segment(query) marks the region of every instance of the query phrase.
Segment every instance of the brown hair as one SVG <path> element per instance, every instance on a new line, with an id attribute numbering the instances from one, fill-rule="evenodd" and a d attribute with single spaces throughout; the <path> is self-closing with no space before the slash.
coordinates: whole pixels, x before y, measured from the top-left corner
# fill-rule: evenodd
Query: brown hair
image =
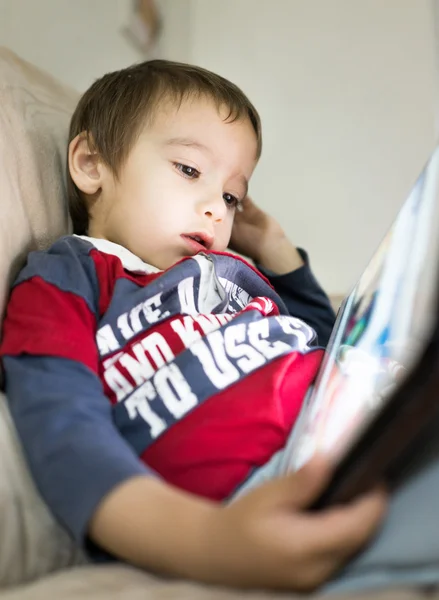
<path id="1" fill-rule="evenodd" d="M 169 100 L 179 104 L 185 99 L 192 96 L 206 96 L 213 99 L 218 107 L 225 106 L 229 111 L 226 121 L 233 121 L 243 118 L 248 118 L 253 126 L 257 139 L 257 159 L 260 155 L 262 147 L 261 125 L 259 116 L 253 105 L 238 87 L 224 78 L 205 69 L 191 65 L 163 60 L 152 60 L 131 66 L 122 70 L 106 74 L 92 85 L 81 98 L 71 119 L 68 144 L 79 134 L 85 133 L 91 150 L 98 153 L 101 160 L 117 175 L 146 123 L 152 119 L 161 102 Z M 87 232 L 89 221 L 87 205 L 83 195 L 73 182 L 67 164 L 67 184 L 70 214 L 72 219 L 74 233 L 83 235 Z"/>

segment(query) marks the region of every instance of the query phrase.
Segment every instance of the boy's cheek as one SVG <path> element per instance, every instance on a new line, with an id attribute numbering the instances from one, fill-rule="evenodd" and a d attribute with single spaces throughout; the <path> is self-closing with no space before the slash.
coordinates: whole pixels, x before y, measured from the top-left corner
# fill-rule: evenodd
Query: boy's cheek
<path id="1" fill-rule="evenodd" d="M 229 245 L 231 237 L 231 227 L 229 231 L 222 235 L 219 235 L 215 240 L 214 247 L 213 249 L 221 252 L 226 251 Z"/>

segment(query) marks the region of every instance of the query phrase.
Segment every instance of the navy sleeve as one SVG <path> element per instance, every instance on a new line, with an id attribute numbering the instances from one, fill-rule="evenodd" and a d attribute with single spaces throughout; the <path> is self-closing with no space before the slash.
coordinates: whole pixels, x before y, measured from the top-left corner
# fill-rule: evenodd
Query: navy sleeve
<path id="1" fill-rule="evenodd" d="M 81 545 L 86 541 L 89 521 L 101 500 L 115 487 L 133 476 L 150 473 L 113 424 L 112 405 L 106 396 L 99 375 L 99 358 L 96 343 L 96 327 L 98 312 L 99 285 L 94 261 L 90 256 L 90 245 L 68 236 L 55 243 L 48 251 L 31 254 L 11 293 L 4 323 L 0 351 L 5 378 L 5 388 L 12 416 L 36 485 L 53 514 Z"/>
<path id="2" fill-rule="evenodd" d="M 305 264 L 294 271 L 283 275 L 276 275 L 258 265 L 261 272 L 266 276 L 286 305 L 290 315 L 301 319 L 316 331 L 318 345 L 326 347 L 335 321 L 335 313 L 326 294 L 317 281 L 311 270 L 307 253 L 304 250 L 297 248 Z"/>
<path id="3" fill-rule="evenodd" d="M 22 355 L 18 357 L 4 356 L 3 361 L 6 379 L 6 392 L 12 416 L 27 458 L 30 469 L 40 493 L 58 520 L 82 546 L 85 542 L 89 521 L 98 505 L 105 495 L 122 482 L 134 476 L 149 473 L 130 446 L 124 440 L 113 424 L 110 404 L 104 395 L 99 378 L 83 364 L 64 358 L 30 356 Z"/>

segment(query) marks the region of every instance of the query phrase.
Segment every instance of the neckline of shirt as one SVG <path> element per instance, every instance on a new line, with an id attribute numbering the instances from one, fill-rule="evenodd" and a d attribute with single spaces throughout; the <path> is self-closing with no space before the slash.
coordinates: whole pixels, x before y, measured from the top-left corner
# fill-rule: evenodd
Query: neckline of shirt
<path id="1" fill-rule="evenodd" d="M 98 238 L 82 235 L 78 235 L 74 234 L 75 237 L 85 240 L 92 244 L 98 251 L 115 256 L 119 259 L 126 270 L 136 272 L 141 272 L 147 274 L 163 272 L 163 271 L 154 266 L 145 262 L 139 257 L 126 248 L 118 244 L 105 239 Z"/>

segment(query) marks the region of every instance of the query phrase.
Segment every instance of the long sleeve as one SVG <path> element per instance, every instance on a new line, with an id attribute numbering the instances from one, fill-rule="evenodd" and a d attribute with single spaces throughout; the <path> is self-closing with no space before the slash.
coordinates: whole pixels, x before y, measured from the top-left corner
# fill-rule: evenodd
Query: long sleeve
<path id="1" fill-rule="evenodd" d="M 32 475 L 42 496 L 54 514 L 79 544 L 84 544 L 88 523 L 99 503 L 107 493 L 124 481 L 134 476 L 148 473 L 147 468 L 141 462 L 116 429 L 111 419 L 111 406 L 103 394 L 99 379 L 85 365 L 63 358 L 22 356 L 5 356 L 3 360 L 6 377 L 6 391 L 13 419 L 25 452 Z"/>
<path id="2" fill-rule="evenodd" d="M 284 302 L 291 316 L 300 318 L 314 329 L 317 334 L 317 342 L 321 347 L 327 345 L 335 320 L 335 314 L 331 306 L 329 299 L 311 271 L 308 255 L 302 248 L 298 250 L 305 264 L 293 272 L 282 275 L 276 275 L 258 266 L 261 271 L 268 279 Z"/>
<path id="3" fill-rule="evenodd" d="M 105 394 L 98 373 L 98 356 L 96 346 L 96 313 L 97 299 L 95 274 L 91 261 L 85 253 L 81 255 L 69 254 L 68 247 L 62 242 L 49 253 L 38 253 L 32 256 L 12 292 L 4 325 L 4 335 L 0 349 L 5 377 L 5 387 L 12 415 L 37 487 L 53 513 L 79 543 L 83 543 L 90 518 L 101 499 L 113 488 L 125 480 L 139 474 L 148 473 L 148 469 L 139 460 L 136 454 L 116 429 L 112 419 L 112 406 Z"/>

